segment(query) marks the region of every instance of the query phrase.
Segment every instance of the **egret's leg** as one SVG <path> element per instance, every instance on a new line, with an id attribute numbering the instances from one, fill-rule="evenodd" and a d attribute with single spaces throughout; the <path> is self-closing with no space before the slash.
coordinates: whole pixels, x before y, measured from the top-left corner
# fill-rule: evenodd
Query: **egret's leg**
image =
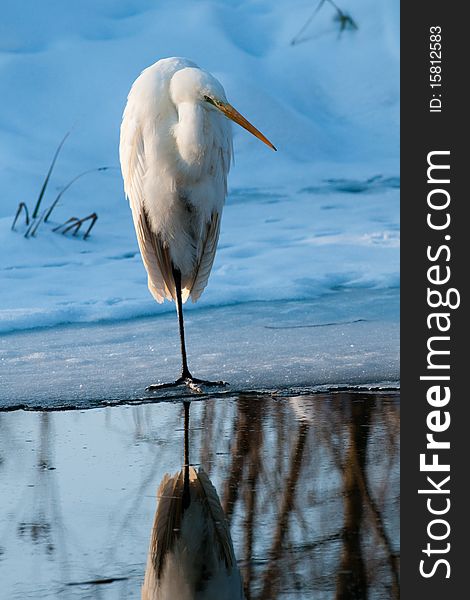
<path id="1" fill-rule="evenodd" d="M 186 351 L 182 300 L 181 279 L 181 274 L 179 270 L 174 267 L 173 273 L 176 291 L 176 306 L 179 328 L 181 353 L 182 359 L 182 367 L 181 376 L 175 382 L 159 384 L 152 384 L 145 389 L 148 391 L 152 391 L 185 385 L 195 392 L 203 393 L 202 386 L 224 386 L 228 384 L 223 381 L 211 381 L 199 379 L 192 376 L 188 368 Z"/>
<path id="2" fill-rule="evenodd" d="M 187 357 L 185 343 L 184 321 L 183 316 L 182 296 L 181 281 L 181 272 L 177 269 L 173 269 L 173 273 L 176 290 L 176 306 L 179 328 L 182 363 L 181 379 L 192 378 L 192 377 L 187 364 Z"/>

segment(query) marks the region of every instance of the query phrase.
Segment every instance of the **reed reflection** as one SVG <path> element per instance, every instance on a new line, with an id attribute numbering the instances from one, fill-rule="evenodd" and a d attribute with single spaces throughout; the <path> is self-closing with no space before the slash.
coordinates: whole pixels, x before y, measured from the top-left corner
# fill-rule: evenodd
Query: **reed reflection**
<path id="1" fill-rule="evenodd" d="M 230 524 L 243 578 L 244 592 L 246 600 L 274 600 L 278 598 L 362 600 L 368 598 L 393 599 L 399 596 L 399 533 L 398 528 L 399 478 L 399 408 L 397 396 L 339 393 L 274 400 L 268 397 L 239 396 L 233 414 L 215 402 L 205 404 L 201 412 L 199 445 L 202 465 L 219 477 L 223 509 Z M 223 447 L 219 423 L 234 423 Z"/>

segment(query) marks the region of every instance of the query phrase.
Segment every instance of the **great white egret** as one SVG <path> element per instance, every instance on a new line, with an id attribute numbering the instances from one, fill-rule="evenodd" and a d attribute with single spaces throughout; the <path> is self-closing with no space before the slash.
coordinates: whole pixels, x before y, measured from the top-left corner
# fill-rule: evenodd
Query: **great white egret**
<path id="1" fill-rule="evenodd" d="M 181 376 L 174 382 L 148 386 L 149 390 L 185 385 L 196 391 L 201 391 L 201 385 L 224 385 L 221 381 L 214 382 L 197 379 L 189 371 L 186 354 L 182 305 L 190 296 L 194 303 L 206 287 L 214 259 L 219 235 L 221 215 L 227 190 L 227 178 L 232 156 L 232 136 L 229 119 L 237 123 L 275 150 L 271 142 L 228 103 L 223 87 L 216 78 L 186 58 L 165 58 L 145 69 L 132 85 L 123 116 L 120 139 L 120 156 L 125 192 L 130 202 L 134 224 L 143 261 L 148 274 L 148 286 L 154 298 L 160 303 L 165 299 L 175 301 L 179 325 L 182 362 Z"/>
<path id="2" fill-rule="evenodd" d="M 208 476 L 202 468 L 196 469 L 189 465 L 189 402 L 185 402 L 184 445 L 185 464 L 182 470 L 171 476 L 167 473 L 161 481 L 157 494 L 159 499 L 151 535 L 144 581 L 142 588 L 142 600 L 244 600 L 241 576 L 234 552 L 229 526 L 217 493 Z"/>

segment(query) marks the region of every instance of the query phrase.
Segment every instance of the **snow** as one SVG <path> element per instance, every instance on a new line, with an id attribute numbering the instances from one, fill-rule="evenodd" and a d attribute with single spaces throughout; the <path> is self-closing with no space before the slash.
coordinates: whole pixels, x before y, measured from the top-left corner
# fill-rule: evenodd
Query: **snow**
<path id="1" fill-rule="evenodd" d="M 210 282 L 200 302 L 195 305 L 187 304 L 188 309 L 203 306 L 214 306 L 241 301 L 315 298 L 339 286 L 372 288 L 397 287 L 398 230 L 393 213 L 397 199 L 396 189 L 387 189 L 359 199 L 358 194 L 326 192 L 314 193 L 307 191 L 286 196 L 247 190 L 231 196 L 224 212 L 223 229 L 216 260 Z M 0 332 L 81 321 L 93 322 L 175 311 L 172 303 L 158 305 L 148 293 L 146 277 L 127 210 L 117 224 L 110 221 L 98 222 L 89 240 L 71 239 L 52 233 L 45 223 L 35 239 L 27 239 L 9 229 L 11 219 L 2 219 L 0 239 L 8 242 L 8 249 L 0 257 L 3 294 L 0 315 Z M 117 230 L 119 222 L 127 233 L 125 238 Z M 341 226 L 341 218 L 347 221 L 347 229 Z"/>
<path id="2" fill-rule="evenodd" d="M 240 302 L 277 301 L 333 302 L 338 290 L 371 292 L 395 289 L 399 286 L 398 72 L 399 68 L 399 5 L 382 0 L 342 0 L 339 7 L 353 17 L 359 29 L 340 32 L 331 5 L 325 3 L 302 36 L 306 39 L 293 46 L 290 42 L 314 10 L 315 3 L 297 0 L 213 1 L 165 3 L 148 0 L 86 0 L 76 3 L 7 0 L 2 7 L 0 30 L 0 71 L 2 110 L 0 117 L 0 287 L 0 333 L 8 334 L 39 327 L 121 320 L 173 312 L 173 304 L 157 305 L 149 295 L 118 167 L 117 151 L 120 119 L 130 85 L 142 69 L 163 56 L 186 56 L 219 77 L 232 104 L 250 119 L 279 149 L 275 154 L 241 128 L 235 128 L 235 164 L 229 177 L 229 195 L 224 213 L 219 248 L 210 282 L 200 302 L 187 309 L 205 310 Z M 35 238 L 24 238 L 24 225 L 10 230 L 18 202 L 25 201 L 32 210 L 57 145 L 67 131 L 72 131 L 64 145 L 43 201 L 49 207 L 61 188 L 80 172 L 102 166 L 114 168 L 83 177 L 66 192 L 52 216 L 53 223 L 42 224 Z M 83 217 L 95 211 L 99 218 L 88 240 L 52 232 L 53 227 L 72 216 Z M 341 302 L 330 305 L 332 320 L 338 320 Z"/>

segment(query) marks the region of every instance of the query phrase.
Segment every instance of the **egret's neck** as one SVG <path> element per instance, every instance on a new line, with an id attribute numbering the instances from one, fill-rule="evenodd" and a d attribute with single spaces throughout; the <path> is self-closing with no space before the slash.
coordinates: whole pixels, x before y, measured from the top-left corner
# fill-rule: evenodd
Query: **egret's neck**
<path id="1" fill-rule="evenodd" d="M 174 128 L 174 133 L 178 151 L 183 162 L 189 167 L 197 167 L 201 165 L 204 159 L 205 137 L 204 125 L 205 123 L 205 112 L 203 107 L 196 103 L 192 102 L 185 102 L 178 105 L 178 122 Z"/>

